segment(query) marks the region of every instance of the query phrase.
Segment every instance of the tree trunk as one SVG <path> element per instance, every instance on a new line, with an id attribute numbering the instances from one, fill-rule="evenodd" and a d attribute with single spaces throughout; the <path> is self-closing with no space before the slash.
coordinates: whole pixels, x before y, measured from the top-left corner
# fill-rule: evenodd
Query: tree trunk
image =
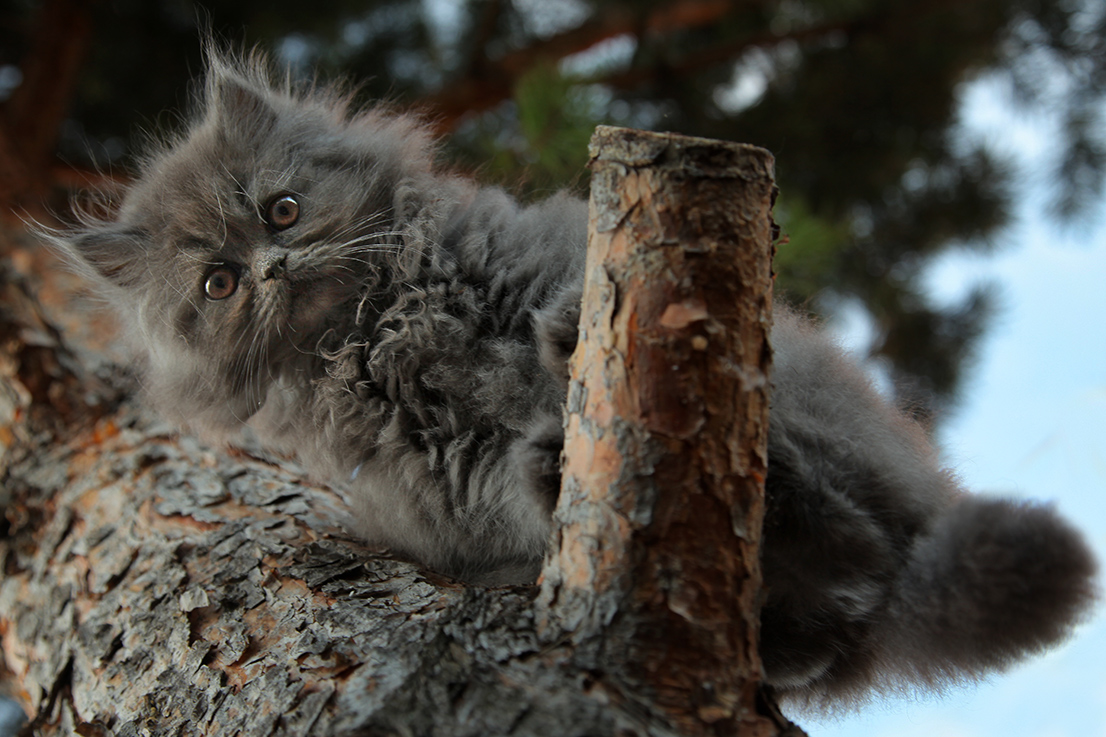
<path id="1" fill-rule="evenodd" d="M 72 335 L 94 345 L 96 325 L 85 316 L 44 318 L 60 277 L 29 250 L 12 249 L 0 304 L 0 457 L 8 530 L 1 543 L 0 624 L 9 685 L 31 716 L 34 735 L 645 735 L 776 734 L 789 728 L 767 702 L 755 699 L 757 558 L 765 448 L 770 272 L 771 156 L 757 148 L 600 128 L 593 142 L 592 237 L 580 348 L 574 358 L 558 545 L 547 560 L 540 586 L 488 589 L 460 585 L 350 540 L 334 527 L 345 509 L 339 495 L 306 479 L 295 464 L 248 449 L 217 451 L 175 434 L 132 402 L 129 382 L 94 349 L 73 347 Z"/>

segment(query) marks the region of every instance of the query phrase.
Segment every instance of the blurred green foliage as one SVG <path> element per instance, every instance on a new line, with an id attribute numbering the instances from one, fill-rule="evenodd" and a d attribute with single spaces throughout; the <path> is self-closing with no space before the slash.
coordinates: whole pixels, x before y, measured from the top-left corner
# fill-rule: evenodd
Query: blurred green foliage
<path id="1" fill-rule="evenodd" d="M 552 63 L 539 63 L 524 73 L 515 84 L 511 101 L 493 113 L 482 115 L 467 123 L 451 138 L 450 153 L 454 161 L 479 173 L 482 179 L 502 183 L 528 197 L 545 195 L 566 187 L 574 188 L 586 196 L 588 143 L 596 125 L 607 120 L 601 103 L 588 87 L 563 74 Z"/>

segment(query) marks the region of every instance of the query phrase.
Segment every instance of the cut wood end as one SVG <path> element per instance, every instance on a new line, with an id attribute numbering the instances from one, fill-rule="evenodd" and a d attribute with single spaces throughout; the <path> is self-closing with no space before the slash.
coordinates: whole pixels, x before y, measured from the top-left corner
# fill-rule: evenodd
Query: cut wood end
<path id="1" fill-rule="evenodd" d="M 648 167 L 684 170 L 701 177 L 760 179 L 774 180 L 774 156 L 767 150 L 753 145 L 698 137 L 668 132 L 657 132 L 602 125 L 597 127 L 589 143 L 589 168 L 596 169 L 603 162 L 610 162 L 633 168 Z"/>

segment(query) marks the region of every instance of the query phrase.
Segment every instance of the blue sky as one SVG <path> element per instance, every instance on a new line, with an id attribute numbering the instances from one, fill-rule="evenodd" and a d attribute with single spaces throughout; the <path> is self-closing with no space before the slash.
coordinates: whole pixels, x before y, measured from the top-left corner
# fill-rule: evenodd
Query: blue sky
<path id="1" fill-rule="evenodd" d="M 1102 562 L 1106 556 L 1106 198 L 1084 222 L 1064 226 L 1048 218 L 1047 158 L 1056 132 L 1048 115 L 1014 114 L 1002 83 L 986 78 L 964 88 L 962 116 L 965 136 L 982 138 L 1000 152 L 1015 155 L 1022 176 L 1016 221 L 1001 238 L 1003 248 L 991 256 L 952 254 L 932 266 L 927 283 L 937 300 L 952 300 L 982 281 L 997 285 L 1002 309 L 983 342 L 978 363 L 970 374 L 962 406 L 943 426 L 941 437 L 945 459 L 974 491 L 1054 501 L 1060 511 L 1083 530 Z M 861 714 L 826 722 L 800 716 L 799 723 L 814 737 L 1106 737 L 1106 614 L 1102 606 L 1066 645 L 983 684 L 919 701 L 900 700 L 880 703 Z M 854 337 L 864 331 L 853 326 L 848 330 Z"/>

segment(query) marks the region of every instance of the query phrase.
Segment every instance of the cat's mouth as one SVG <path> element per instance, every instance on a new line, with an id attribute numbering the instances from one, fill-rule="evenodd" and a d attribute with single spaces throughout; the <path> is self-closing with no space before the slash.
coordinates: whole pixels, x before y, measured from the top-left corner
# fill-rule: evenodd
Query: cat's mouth
<path id="1" fill-rule="evenodd" d="M 314 279 L 294 290 L 289 311 L 289 324 L 296 330 L 309 332 L 321 328 L 328 319 L 333 319 L 335 308 L 348 299 L 354 291 L 352 286 L 338 276 L 328 279 L 324 278 Z"/>
<path id="2" fill-rule="evenodd" d="M 294 344 L 314 344 L 320 334 L 335 317 L 335 310 L 355 293 L 355 287 L 349 274 L 339 269 L 312 268 L 299 270 L 278 279 L 264 279 L 259 286 L 259 308 L 263 320 L 272 327 L 276 328 L 274 338 L 288 340 Z"/>

